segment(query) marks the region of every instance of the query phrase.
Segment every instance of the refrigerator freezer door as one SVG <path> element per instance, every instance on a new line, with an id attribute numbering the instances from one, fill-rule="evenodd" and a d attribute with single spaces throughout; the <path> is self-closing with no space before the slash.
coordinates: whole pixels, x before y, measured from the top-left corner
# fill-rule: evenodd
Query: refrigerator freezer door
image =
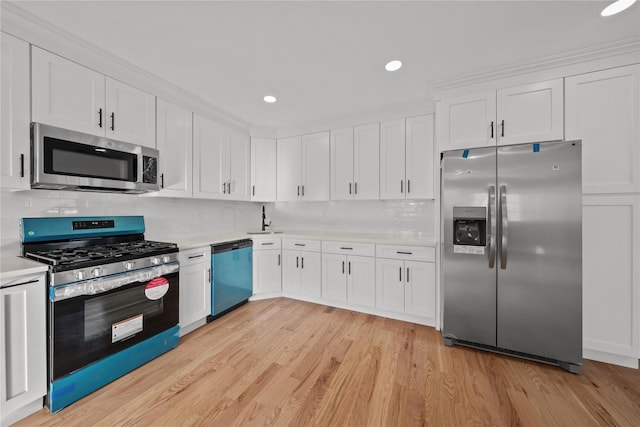
<path id="1" fill-rule="evenodd" d="M 494 260 L 496 213 L 496 152 L 495 148 L 480 148 L 476 149 L 452 151 L 444 153 L 441 167 L 442 179 L 441 225 L 443 246 L 442 269 L 444 296 L 443 336 L 492 346 L 496 346 L 496 271 Z M 483 213 L 486 219 L 486 233 L 485 246 L 454 245 L 454 226 L 457 232 L 464 232 L 467 223 L 478 217 L 479 212 Z M 467 229 L 471 235 L 479 228 L 471 226 Z M 459 220 L 454 222 L 454 206 Z M 459 238 L 458 242 L 466 241 Z"/>
<path id="2" fill-rule="evenodd" d="M 582 363 L 581 234 L 581 144 L 577 142 L 555 142 L 501 147 L 497 149 L 499 227 L 497 307 L 497 347 L 577 364 Z"/>

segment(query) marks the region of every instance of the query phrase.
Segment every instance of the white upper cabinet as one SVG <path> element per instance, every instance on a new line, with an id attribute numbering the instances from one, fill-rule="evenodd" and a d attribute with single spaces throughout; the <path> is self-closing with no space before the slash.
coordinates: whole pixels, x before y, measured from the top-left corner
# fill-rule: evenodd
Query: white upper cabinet
<path id="1" fill-rule="evenodd" d="M 158 98 L 157 109 L 157 147 L 160 153 L 160 180 L 161 188 L 159 195 L 171 197 L 192 197 L 193 193 L 192 168 L 193 140 L 192 114 L 191 112 Z"/>
<path id="2" fill-rule="evenodd" d="M 433 115 L 426 115 L 411 118 L 382 122 L 380 128 L 380 199 L 416 199 L 433 198 Z"/>
<path id="3" fill-rule="evenodd" d="M 1 41 L 1 61 L 0 66 L 1 90 L 1 103 L 0 112 L 1 116 L 0 133 L 0 181 L 3 188 L 18 189 L 30 189 L 30 124 L 29 101 L 29 44 L 5 33 L 0 33 Z"/>
<path id="4" fill-rule="evenodd" d="M 380 199 L 405 199 L 405 119 L 389 121 L 380 123 Z"/>
<path id="5" fill-rule="evenodd" d="M 495 145 L 496 139 L 495 117 L 496 113 L 496 93 L 492 91 L 444 99 L 439 102 L 437 115 L 439 119 L 439 142 L 441 151 Z"/>
<path id="6" fill-rule="evenodd" d="M 194 114 L 194 166 L 193 170 L 194 188 L 194 197 L 199 198 L 249 200 L 249 179 L 250 145 L 248 136 L 226 127 L 221 124 Z"/>
<path id="7" fill-rule="evenodd" d="M 406 198 L 413 199 L 433 199 L 434 195 L 433 189 L 434 181 L 433 167 L 434 161 L 434 124 L 433 115 L 425 115 L 406 119 Z"/>
<path id="8" fill-rule="evenodd" d="M 623 193 L 640 191 L 640 155 L 639 150 L 640 134 L 639 130 L 640 122 L 640 86 L 639 82 L 640 65 L 635 65 L 616 68 L 569 77 L 565 81 L 565 124 L 566 140 L 582 140 L 582 173 L 583 193 Z"/>
<path id="9" fill-rule="evenodd" d="M 111 138 L 153 148 L 156 144 L 156 110 L 155 97 L 140 90 L 107 77 L 106 82 L 106 109 L 108 113 L 106 135 Z"/>
<path id="10" fill-rule="evenodd" d="M 271 202 L 276 201 L 276 168 L 277 164 L 276 155 L 276 140 L 263 138 L 251 138 L 251 201 Z"/>
<path id="11" fill-rule="evenodd" d="M 353 128 L 340 129 L 331 131 L 331 140 L 330 151 L 331 155 L 330 166 L 331 181 L 330 188 L 330 196 L 331 200 L 349 200 L 353 199 L 353 180 L 354 175 L 353 167 L 354 145 L 353 136 L 354 138 Z"/>
<path id="12" fill-rule="evenodd" d="M 446 99 L 442 99 L 438 104 L 439 127 L 439 145 L 440 151 L 497 145 L 505 145 L 532 142 L 538 142 L 563 139 L 564 130 L 563 103 L 563 82 L 561 78 L 547 81 Z"/>
<path id="13" fill-rule="evenodd" d="M 300 199 L 300 184 L 302 167 L 301 162 L 302 154 L 301 139 L 300 135 L 295 137 L 283 138 L 277 140 L 277 201 L 288 201 Z"/>
<path id="14" fill-rule="evenodd" d="M 34 46 L 32 50 L 32 121 L 38 122 L 100 136 L 106 136 L 123 141 L 155 148 L 155 97 L 137 89 L 111 79 L 102 74 Z"/>
<path id="15" fill-rule="evenodd" d="M 331 200 L 363 200 L 379 198 L 379 123 L 336 130 L 331 132 Z"/>
<path id="16" fill-rule="evenodd" d="M 330 137 L 328 131 L 297 137 L 285 138 L 277 140 L 277 196 L 279 201 L 302 200 L 329 200 L 330 176 Z"/>
<path id="17" fill-rule="evenodd" d="M 561 140 L 564 134 L 563 83 L 562 78 L 505 89 L 497 90 L 497 122 L 499 129 L 497 135 L 498 145 L 504 145 L 555 140 Z"/>

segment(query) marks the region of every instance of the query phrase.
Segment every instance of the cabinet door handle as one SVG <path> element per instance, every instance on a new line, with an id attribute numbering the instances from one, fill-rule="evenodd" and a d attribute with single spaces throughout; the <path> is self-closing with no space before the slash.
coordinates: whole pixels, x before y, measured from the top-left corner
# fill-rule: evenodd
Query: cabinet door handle
<path id="1" fill-rule="evenodd" d="M 111 122 L 112 120 L 111 126 L 111 130 L 114 131 L 115 125 L 115 114 L 113 111 L 111 114 Z"/>
<path id="2" fill-rule="evenodd" d="M 24 178 L 25 174 L 24 161 L 24 154 L 20 154 L 20 177 Z"/>
<path id="3" fill-rule="evenodd" d="M 356 184 L 358 184 L 356 181 L 354 185 L 355 189 L 355 193 L 357 196 L 358 192 L 358 185 Z"/>
<path id="4" fill-rule="evenodd" d="M 408 178 L 407 183 L 407 193 L 410 193 L 410 181 Z"/>
<path id="5" fill-rule="evenodd" d="M 211 269 L 208 269 L 207 272 L 207 282 L 210 283 L 211 283 Z"/>
<path id="6" fill-rule="evenodd" d="M 282 255 L 278 254 L 278 266 L 282 265 L 281 264 L 281 256 Z"/>
<path id="7" fill-rule="evenodd" d="M 399 267 L 399 282 L 402 282 L 402 267 Z"/>
<path id="8" fill-rule="evenodd" d="M 504 124 L 504 120 L 502 120 L 501 123 L 501 137 L 504 137 L 504 130 L 505 126 Z"/>
<path id="9" fill-rule="evenodd" d="M 409 269 L 410 268 L 406 268 L 406 281 L 408 284 L 410 280 Z"/>
<path id="10" fill-rule="evenodd" d="M 304 189 L 305 191 L 305 189 L 304 185 L 300 186 L 302 187 L 302 195 L 304 198 L 305 193 Z"/>
<path id="11" fill-rule="evenodd" d="M 304 267 L 304 257 L 301 257 L 301 269 L 305 268 Z"/>
<path id="12" fill-rule="evenodd" d="M 103 127 L 102 116 L 102 108 L 100 108 L 99 111 L 99 122 L 98 124 L 101 129 Z"/>
<path id="13" fill-rule="evenodd" d="M 161 177 L 161 188 L 164 188 L 164 175 L 162 172 Z"/>
<path id="14" fill-rule="evenodd" d="M 401 192 L 402 193 L 404 193 L 403 182 L 403 180 L 401 180 L 401 186 L 400 184 Z"/>
<path id="15" fill-rule="evenodd" d="M 491 139 L 495 138 L 494 137 L 494 123 L 492 120 L 490 125 L 491 133 Z"/>
<path id="16" fill-rule="evenodd" d="M 342 261 L 342 274 L 345 274 L 345 263 L 346 262 Z"/>
<path id="17" fill-rule="evenodd" d="M 296 268 L 299 268 L 299 258 L 297 255 L 296 260 Z"/>
<path id="18" fill-rule="evenodd" d="M 300 196 L 300 187 L 298 184 L 297 189 L 297 196 Z"/>
<path id="19" fill-rule="evenodd" d="M 187 258 L 192 259 L 203 257 L 204 257 L 204 254 L 200 254 L 198 255 L 190 256 Z"/>
<path id="20" fill-rule="evenodd" d="M 348 274 L 351 275 L 351 264 L 352 263 L 348 262 Z"/>
<path id="21" fill-rule="evenodd" d="M 223 182 L 222 184 L 223 194 L 226 194 L 226 183 Z"/>
<path id="22" fill-rule="evenodd" d="M 352 183 L 349 183 L 349 193 L 351 196 L 352 192 Z"/>
<path id="23" fill-rule="evenodd" d="M 231 194 L 231 181 L 228 181 L 227 185 L 228 189 L 227 190 L 227 194 Z"/>
<path id="24" fill-rule="evenodd" d="M 252 196 L 255 196 L 255 185 L 253 185 L 252 188 Z"/>

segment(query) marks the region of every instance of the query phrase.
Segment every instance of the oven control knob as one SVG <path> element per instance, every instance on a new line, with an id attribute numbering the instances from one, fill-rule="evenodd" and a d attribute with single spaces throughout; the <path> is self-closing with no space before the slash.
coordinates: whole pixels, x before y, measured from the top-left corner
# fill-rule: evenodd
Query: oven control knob
<path id="1" fill-rule="evenodd" d="M 125 262 L 124 264 L 124 268 L 127 270 L 131 270 L 133 268 L 134 264 L 131 262 Z"/>
<path id="2" fill-rule="evenodd" d="M 100 268 L 94 268 L 92 271 L 92 275 L 93 277 L 97 277 L 100 276 L 102 272 Z"/>
<path id="3" fill-rule="evenodd" d="M 78 280 L 82 280 L 85 279 L 85 275 L 84 271 L 77 271 L 75 274 L 75 278 Z"/>
<path id="4" fill-rule="evenodd" d="M 155 265 L 159 264 L 160 263 L 160 259 L 156 257 L 155 257 L 151 259 L 151 263 Z"/>
<path id="5" fill-rule="evenodd" d="M 162 259 L 163 263 L 169 263 L 170 261 L 170 257 L 168 256 L 164 256 Z"/>

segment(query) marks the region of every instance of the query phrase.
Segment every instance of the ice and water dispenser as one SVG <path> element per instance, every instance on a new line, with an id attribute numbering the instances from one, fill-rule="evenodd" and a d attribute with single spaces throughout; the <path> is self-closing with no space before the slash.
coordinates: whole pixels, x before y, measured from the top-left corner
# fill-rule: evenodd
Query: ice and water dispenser
<path id="1" fill-rule="evenodd" d="M 453 207 L 453 237 L 454 253 L 477 254 L 481 255 L 485 253 L 486 239 L 486 224 L 487 216 L 485 207 Z"/>

